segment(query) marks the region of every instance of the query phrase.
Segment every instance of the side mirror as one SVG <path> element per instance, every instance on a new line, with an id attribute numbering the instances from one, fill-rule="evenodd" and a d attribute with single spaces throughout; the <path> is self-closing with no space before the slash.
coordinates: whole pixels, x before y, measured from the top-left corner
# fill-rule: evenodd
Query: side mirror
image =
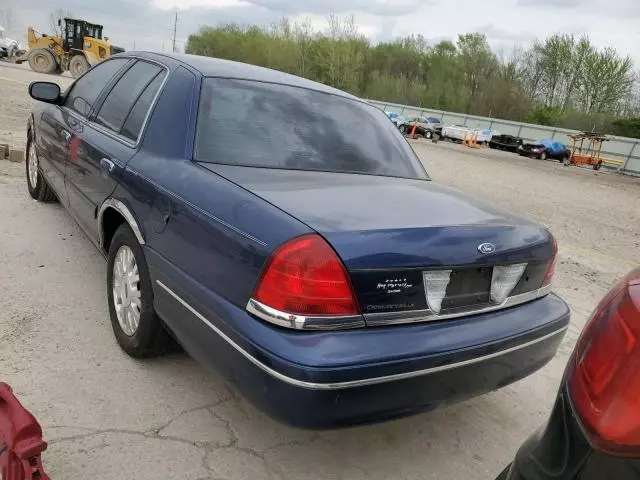
<path id="1" fill-rule="evenodd" d="M 60 96 L 61 91 L 59 85 L 55 83 L 49 82 L 36 81 L 31 83 L 29 86 L 29 93 L 32 98 L 36 100 L 48 103 L 58 103 L 61 97 Z"/>

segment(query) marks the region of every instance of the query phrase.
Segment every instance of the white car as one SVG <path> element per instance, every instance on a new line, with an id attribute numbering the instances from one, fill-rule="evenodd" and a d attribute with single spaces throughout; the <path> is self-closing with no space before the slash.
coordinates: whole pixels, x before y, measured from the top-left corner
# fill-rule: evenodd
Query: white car
<path id="1" fill-rule="evenodd" d="M 466 126 L 462 125 L 450 125 L 442 128 L 442 138 L 445 139 L 459 141 L 463 141 L 467 135 L 473 131 Z"/>
<path id="2" fill-rule="evenodd" d="M 20 49 L 19 43 L 15 40 L 6 37 L 4 28 L 0 25 L 0 58 L 5 57 L 12 57 L 16 55 Z"/>
<path id="3" fill-rule="evenodd" d="M 498 134 L 498 133 L 488 129 L 473 129 L 463 125 L 449 125 L 451 126 L 443 127 L 442 134 L 443 139 L 448 139 L 461 142 L 469 135 L 476 135 L 476 143 L 487 143 L 491 140 L 492 136 Z"/>

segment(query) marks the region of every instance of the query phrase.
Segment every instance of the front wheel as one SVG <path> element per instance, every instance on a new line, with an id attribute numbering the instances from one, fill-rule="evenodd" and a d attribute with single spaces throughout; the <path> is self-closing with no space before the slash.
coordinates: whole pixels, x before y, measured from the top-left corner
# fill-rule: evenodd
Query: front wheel
<path id="1" fill-rule="evenodd" d="M 547 155 L 546 152 L 542 152 L 539 157 L 541 161 L 542 160 L 546 160 L 547 159 Z"/>
<path id="2" fill-rule="evenodd" d="M 86 59 L 83 55 L 74 55 L 69 62 L 69 70 L 73 78 L 77 78 L 84 74 L 84 73 L 90 69 L 90 65 Z"/>
<path id="3" fill-rule="evenodd" d="M 400 128 L 400 132 L 404 135 L 408 134 L 408 129 L 406 125 L 401 125 Z"/>
<path id="4" fill-rule="evenodd" d="M 431 131 L 427 130 L 424 135 L 426 139 L 431 139 L 433 135 L 433 133 Z"/>
<path id="5" fill-rule="evenodd" d="M 570 158 L 568 156 L 564 156 L 562 160 L 563 165 L 568 166 L 570 165 Z"/>
<path id="6" fill-rule="evenodd" d="M 26 147 L 27 151 L 26 172 L 27 184 L 29 193 L 32 198 L 41 202 L 49 202 L 57 200 L 54 192 L 47 183 L 40 170 L 39 163 L 39 159 L 33 142 L 29 136 Z"/>
<path id="7" fill-rule="evenodd" d="M 39 73 L 45 73 L 47 74 L 54 73 L 58 67 L 57 63 L 52 53 L 48 49 L 40 48 L 31 51 L 28 58 L 28 62 L 32 70 L 33 70 Z"/>
<path id="8" fill-rule="evenodd" d="M 123 223 L 116 231 L 111 242 L 108 255 L 107 282 L 107 294 L 110 317 L 114 334 L 119 345 L 129 355 L 136 358 L 156 356 L 166 352 L 171 342 L 171 338 L 155 312 L 153 305 L 153 294 L 151 281 L 143 251 L 129 225 Z"/>

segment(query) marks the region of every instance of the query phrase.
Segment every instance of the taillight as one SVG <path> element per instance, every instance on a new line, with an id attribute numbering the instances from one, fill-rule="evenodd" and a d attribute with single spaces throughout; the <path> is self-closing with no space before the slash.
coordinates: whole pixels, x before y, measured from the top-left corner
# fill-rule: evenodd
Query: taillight
<path id="1" fill-rule="evenodd" d="M 341 316 L 358 315 L 359 311 L 348 275 L 340 259 L 326 241 L 316 234 L 308 234 L 293 239 L 278 247 L 272 254 L 254 291 L 253 299 L 267 306 L 287 314 L 307 316 Z"/>
<path id="2" fill-rule="evenodd" d="M 583 331 L 568 367 L 567 375 L 572 402 L 595 448 L 614 455 L 629 456 L 640 456 L 640 269 L 636 269 L 622 280 L 600 303 Z"/>
<path id="3" fill-rule="evenodd" d="M 546 273 L 542 283 L 542 286 L 548 285 L 550 283 L 555 272 L 556 262 L 557 262 L 558 246 L 557 242 L 555 238 L 553 238 L 553 247 L 554 249 L 552 258 Z"/>

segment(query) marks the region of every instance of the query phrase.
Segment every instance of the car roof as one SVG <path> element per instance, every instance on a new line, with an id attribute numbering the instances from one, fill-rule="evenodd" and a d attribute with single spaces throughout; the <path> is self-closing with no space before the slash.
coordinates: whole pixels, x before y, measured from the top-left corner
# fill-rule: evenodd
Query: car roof
<path id="1" fill-rule="evenodd" d="M 171 58 L 196 70 L 206 77 L 216 77 L 258 81 L 299 87 L 353 99 L 361 100 L 358 97 L 332 87 L 300 77 L 275 70 L 244 63 L 217 58 L 186 54 L 147 52 L 127 52 L 122 56 L 137 56 L 143 58 L 155 59 L 159 56 Z"/>

